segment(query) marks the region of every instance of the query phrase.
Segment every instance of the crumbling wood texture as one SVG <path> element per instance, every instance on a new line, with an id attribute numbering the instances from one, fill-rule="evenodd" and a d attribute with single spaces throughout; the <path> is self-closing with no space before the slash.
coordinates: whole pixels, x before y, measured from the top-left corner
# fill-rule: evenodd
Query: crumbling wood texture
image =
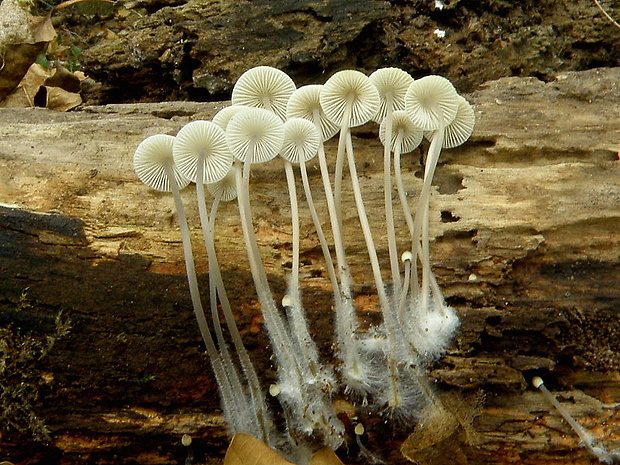
<path id="1" fill-rule="evenodd" d="M 458 310 L 463 323 L 452 350 L 430 370 L 440 392 L 468 394 L 482 389 L 486 394 L 485 408 L 474 424 L 483 441 L 465 449 L 469 463 L 584 464 L 593 462 L 555 411 L 528 385 L 533 375 L 541 375 L 563 403 L 592 434 L 613 447 L 620 436 L 620 414 L 613 404 L 620 402 L 620 313 L 620 68 L 563 74 L 548 84 L 533 78 L 507 78 L 489 83 L 468 98 L 475 105 L 477 122 L 474 134 L 466 146 L 443 153 L 435 180 L 431 210 L 432 264 L 448 302 Z M 195 452 L 202 462 L 223 456 L 226 438 L 213 379 L 204 358 L 187 291 L 181 247 L 171 198 L 148 189 L 137 180 L 132 169 L 132 153 L 143 138 L 156 133 L 174 133 L 191 119 L 210 119 L 224 104 L 165 103 L 91 107 L 65 114 L 39 110 L 0 110 L 0 311 L 10 312 L 25 290 L 35 316 L 46 318 L 62 310 L 73 322 L 72 334 L 58 346 L 42 377 L 42 400 L 39 410 L 53 432 L 52 443 L 36 445 L 13 433 L 0 436 L 0 457 L 27 464 L 32 458 L 56 457 L 59 463 L 111 463 L 115 457 L 147 464 L 180 461 L 187 453 L 178 441 L 184 432 L 193 435 Z M 217 248 L 243 336 L 267 384 L 273 373 L 234 204 L 224 206 L 219 214 Z M 282 296 L 290 263 L 291 230 L 284 174 L 279 163 L 268 163 L 253 171 L 251 197 L 260 246 L 276 296 Z M 302 207 L 303 289 L 313 331 L 324 353 L 329 357 L 331 313 L 328 281 L 308 211 Z M 354 142 L 363 191 L 383 265 L 387 265 L 381 189 L 382 150 L 372 125 L 357 130 Z M 351 258 L 360 319 L 378 321 L 372 278 L 350 191 L 344 193 L 346 246 Z M 183 193 L 191 224 L 201 283 L 206 290 L 206 260 L 200 237 L 194 190 L 190 187 Z M 405 463 L 390 432 L 370 430 L 368 440 L 389 463 Z M 403 158 L 405 183 L 410 187 L 412 209 L 421 183 L 421 150 Z M 401 250 L 407 243 L 403 214 L 396 209 Z M 321 185 L 317 167 L 310 168 L 311 182 Z"/>
<path id="2" fill-rule="evenodd" d="M 591 0 L 564 2 L 542 0 L 534 3 L 487 0 L 480 2 L 437 3 L 426 0 L 391 2 L 383 0 L 291 0 L 238 2 L 231 0 L 136 0 L 125 5 L 125 18 L 80 18 L 67 9 L 57 15 L 77 36 L 81 64 L 90 76 L 103 86 L 91 90 L 85 98 L 110 103 L 183 99 L 178 96 L 215 98 L 229 94 L 235 81 L 244 70 L 259 63 L 284 69 L 299 84 L 313 83 L 341 68 L 355 68 L 370 73 L 380 66 L 398 66 L 419 76 L 434 73 L 445 75 L 462 90 L 473 91 L 483 82 L 514 74 L 552 79 L 558 72 L 618 65 L 618 31 Z M 611 17 L 618 18 L 620 11 L 613 1 L 603 2 Z"/>

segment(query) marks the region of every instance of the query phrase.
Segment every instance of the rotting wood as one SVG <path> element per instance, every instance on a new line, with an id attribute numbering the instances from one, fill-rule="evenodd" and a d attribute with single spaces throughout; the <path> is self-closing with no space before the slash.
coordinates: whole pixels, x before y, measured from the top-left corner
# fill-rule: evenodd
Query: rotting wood
<path id="1" fill-rule="evenodd" d="M 566 74 L 547 84 L 532 78 L 509 78 L 493 82 L 469 97 L 476 108 L 477 124 L 473 137 L 463 148 L 445 152 L 440 160 L 431 205 L 432 263 L 448 301 L 459 311 L 463 324 L 454 348 L 430 373 L 442 391 L 454 392 L 486 391 L 486 407 L 474 424 L 486 441 L 465 451 L 471 463 L 592 463 L 577 439 L 537 391 L 527 387 L 532 375 L 541 375 L 581 423 L 603 442 L 619 443 L 620 415 L 612 406 L 620 401 L 620 313 L 620 111 L 619 68 Z M 176 443 L 184 432 L 194 435 L 196 451 L 222 457 L 225 435 L 213 381 L 201 349 L 183 274 L 183 260 L 171 198 L 151 191 L 136 180 L 132 167 L 133 149 L 148 135 L 163 132 L 173 134 L 190 119 L 211 118 L 224 104 L 164 103 L 93 107 L 62 115 L 42 110 L 1 110 L 0 118 L 0 246 L 0 310 L 11 309 L 25 288 L 38 315 L 52 315 L 60 308 L 75 322 L 71 336 L 59 346 L 48 370 L 43 412 L 56 438 L 50 446 L 31 446 L 38 455 L 54 450 L 69 464 L 80 455 L 103 463 L 114 454 L 130 454 L 132 443 L 140 443 L 142 453 L 171 458 L 182 450 Z M 277 295 L 282 295 L 289 263 L 290 228 L 284 175 L 276 164 L 267 164 L 254 171 L 251 192 L 260 246 Z M 217 249 L 242 331 L 251 353 L 267 377 L 271 374 L 268 353 L 233 204 L 219 213 Z M 304 292 L 320 347 L 329 353 L 329 333 L 319 328 L 331 322 L 328 282 L 307 211 L 303 211 L 302 241 Z M 370 272 L 350 193 L 345 191 L 345 229 L 361 318 L 377 319 Z M 354 142 L 370 218 L 382 216 L 381 149 L 374 136 L 375 126 L 359 128 Z M 191 187 L 184 195 L 195 236 L 198 269 L 204 287 L 207 264 L 201 249 L 194 193 Z M 420 186 L 420 151 L 405 158 L 405 182 L 415 194 Z M 380 255 L 387 271 L 386 239 L 376 227 Z M 10 455 L 20 449 L 13 435 L 2 436 Z M 311 168 L 311 181 L 320 184 L 318 169 Z M 399 212 L 400 238 L 407 237 Z M 398 454 L 382 450 L 394 464 Z M 370 442 L 381 445 L 383 438 L 370 436 Z"/>

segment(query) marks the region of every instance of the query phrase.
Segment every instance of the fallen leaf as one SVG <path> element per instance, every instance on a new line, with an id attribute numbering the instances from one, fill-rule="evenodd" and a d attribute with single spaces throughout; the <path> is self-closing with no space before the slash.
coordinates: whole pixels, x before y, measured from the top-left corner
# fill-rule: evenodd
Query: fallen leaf
<path id="1" fill-rule="evenodd" d="M 48 15 L 41 17 L 32 17 L 30 23 L 30 27 L 34 43 L 48 43 L 56 37 L 56 32 L 52 26 L 51 17 L 51 11 Z"/>
<path id="2" fill-rule="evenodd" d="M 35 62 L 36 58 L 44 49 L 48 41 L 39 39 L 46 36 L 44 24 L 33 24 L 34 17 L 25 12 L 17 0 L 4 0 L 0 5 L 0 15 L 3 19 L 3 27 L 0 36 L 0 101 L 15 89 L 27 72 L 31 64 Z"/>
<path id="3" fill-rule="evenodd" d="M 413 431 L 404 442 L 401 447 L 402 454 L 410 460 L 415 461 L 417 453 L 422 450 L 430 448 L 440 443 L 453 435 L 458 428 L 459 424 L 455 416 L 444 407 L 443 404 L 428 406 L 422 414 L 420 421 Z"/>
<path id="4" fill-rule="evenodd" d="M 224 460 L 223 465 L 296 465 L 291 462 L 287 461 L 274 450 L 262 441 L 244 433 L 237 433 L 234 436 L 227 450 Z M 344 465 L 332 449 L 325 447 L 315 453 L 309 463 L 309 465 Z"/>
<path id="5" fill-rule="evenodd" d="M 46 108 L 57 111 L 67 111 L 81 104 L 82 99 L 78 92 L 71 92 L 72 88 L 79 91 L 80 82 L 79 77 L 75 76 L 62 68 L 48 70 L 35 63 L 31 65 L 28 71 L 16 89 L 0 103 L 0 107 L 17 107 L 24 108 L 44 105 Z"/>
<path id="6" fill-rule="evenodd" d="M 79 93 L 80 89 L 80 85 L 82 78 L 77 74 L 71 72 L 62 66 L 56 66 L 52 75 L 45 81 L 45 85 L 51 87 L 58 87 L 70 93 Z"/>
<path id="7" fill-rule="evenodd" d="M 484 396 L 478 392 L 471 398 L 458 395 L 443 396 L 442 400 L 428 407 L 423 413 L 420 421 L 412 433 L 407 438 L 401 446 L 401 452 L 405 458 L 419 465 L 466 465 L 468 461 L 463 449 L 478 443 L 479 438 L 472 425 L 475 418 L 480 414 L 484 400 Z"/>
<path id="8" fill-rule="evenodd" d="M 82 99 L 79 93 L 69 92 L 59 87 L 52 87 L 46 86 L 47 95 L 46 98 L 46 107 L 51 110 L 59 111 L 63 112 L 68 111 L 78 106 L 82 103 Z"/>
<path id="9" fill-rule="evenodd" d="M 3 0 L 0 4 L 0 17 L 3 21 L 0 30 L 0 102 L 18 86 L 39 54 L 43 52 L 51 41 L 57 36 L 52 24 L 51 17 L 54 12 L 67 7 L 88 0 L 68 0 L 54 7 L 47 15 L 40 17 L 34 17 L 24 10 L 21 0 Z M 97 0 L 109 3 L 114 3 L 110 0 Z"/>
<path id="10" fill-rule="evenodd" d="M 310 462 L 310 465 L 343 465 L 343 463 L 335 453 L 333 450 L 327 447 L 324 447 L 315 453 Z"/>
<path id="11" fill-rule="evenodd" d="M 278 453 L 263 442 L 249 435 L 237 432 L 234 436 L 227 450 L 224 460 L 224 465 L 295 465 L 288 461 L 281 457 Z"/>
<path id="12" fill-rule="evenodd" d="M 53 75 L 53 71 L 49 71 L 36 63 L 31 65 L 19 84 L 5 99 L 0 102 L 0 106 L 5 107 L 16 107 L 23 108 L 36 106 L 35 101 L 35 97 L 48 78 Z"/>

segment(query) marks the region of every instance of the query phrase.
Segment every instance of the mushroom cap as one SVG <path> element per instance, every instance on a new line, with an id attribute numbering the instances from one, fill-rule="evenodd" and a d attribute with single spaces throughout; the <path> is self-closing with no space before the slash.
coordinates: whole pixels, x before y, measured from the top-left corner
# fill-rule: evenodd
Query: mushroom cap
<path id="1" fill-rule="evenodd" d="M 424 130 L 434 130 L 439 128 L 442 124 L 446 126 L 453 120 L 456 115 L 458 104 L 458 95 L 454 87 L 450 81 L 440 76 L 430 75 L 414 81 L 410 86 L 405 96 L 406 110 L 414 124 Z"/>
<path id="2" fill-rule="evenodd" d="M 375 71 L 368 77 L 377 88 L 380 98 L 380 104 L 378 112 L 372 119 L 379 124 L 383 121 L 387 113 L 387 101 L 389 96 L 392 99 L 393 111 L 405 110 L 405 97 L 406 93 L 414 79 L 406 72 L 398 68 L 391 67 L 389 68 L 382 68 Z"/>
<path id="3" fill-rule="evenodd" d="M 211 183 L 206 185 L 207 190 L 215 197 L 221 194 L 221 201 L 231 201 L 237 198 L 237 194 L 236 179 L 235 172 L 235 168 L 231 167 L 226 175 L 221 179 L 215 183 Z"/>
<path id="4" fill-rule="evenodd" d="M 168 135 L 159 134 L 148 137 L 140 143 L 135 152 L 133 157 L 134 169 L 138 177 L 143 183 L 156 190 L 163 192 L 171 192 L 171 188 L 170 181 L 166 172 L 165 164 L 169 164 L 175 177 L 176 182 L 180 189 L 186 187 L 191 181 L 180 173 L 174 162 L 173 155 L 173 145 L 176 137 Z"/>
<path id="5" fill-rule="evenodd" d="M 267 109 L 274 112 L 283 120 L 286 118 L 286 108 L 288 100 L 296 87 L 292 79 L 284 72 L 278 69 L 267 66 L 258 66 L 245 71 L 239 78 L 233 87 L 231 99 L 233 105 L 239 105 Z"/>
<path id="6" fill-rule="evenodd" d="M 473 132 L 475 121 L 475 114 L 473 108 L 465 98 L 459 95 L 459 101 L 456 115 L 454 119 L 445 129 L 442 147 L 445 148 L 453 148 L 461 145 L 466 141 L 467 141 Z M 430 140 L 433 133 L 432 131 L 425 132 L 425 137 Z"/>
<path id="7" fill-rule="evenodd" d="M 243 162 L 246 162 L 246 153 L 251 144 L 254 143 L 254 149 L 248 162 L 255 163 L 262 163 L 268 161 L 277 156 L 282 148 L 284 135 L 283 123 L 281 119 L 272 112 L 264 109 L 246 107 L 235 114 L 229 121 L 226 132 L 226 136 L 229 148 L 235 158 Z"/>
<path id="8" fill-rule="evenodd" d="M 233 115 L 241 109 L 246 108 L 239 105 L 230 105 L 222 109 L 213 117 L 212 122 L 217 125 L 225 131 L 229 122 Z"/>
<path id="9" fill-rule="evenodd" d="M 347 103 L 351 101 L 351 110 L 348 123 L 349 127 L 359 126 L 371 120 L 377 113 L 380 103 L 380 99 L 378 90 L 365 74 L 355 70 L 344 70 L 336 73 L 329 78 L 321 91 L 320 102 L 327 118 L 338 124 L 342 125 Z"/>
<path id="10" fill-rule="evenodd" d="M 185 177 L 190 179 L 194 182 L 213 183 L 224 177 L 233 163 L 233 157 L 228 147 L 225 132 L 217 125 L 208 121 L 194 121 L 187 124 L 178 132 L 173 145 L 173 154 L 174 160 L 179 170 Z M 204 167 L 202 180 L 197 180 L 197 165 L 202 156 Z"/>
<path id="11" fill-rule="evenodd" d="M 532 385 L 536 388 L 538 388 L 544 384 L 543 378 L 536 376 L 533 378 L 532 379 Z"/>
<path id="12" fill-rule="evenodd" d="M 314 124 L 307 120 L 302 118 L 290 118 L 284 124 L 284 143 L 280 155 L 286 160 L 292 163 L 306 162 L 313 158 L 317 153 L 321 140 L 321 136 L 318 130 Z"/>
<path id="13" fill-rule="evenodd" d="M 392 130 L 390 146 L 395 149 L 399 132 L 402 130 L 403 134 L 401 142 L 400 153 L 403 154 L 408 153 L 415 149 L 420 143 L 422 140 L 424 132 L 414 124 L 404 110 L 394 111 L 392 118 Z M 379 130 L 379 136 L 381 141 L 385 146 L 386 128 L 387 122 L 385 119 L 381 124 Z"/>
<path id="14" fill-rule="evenodd" d="M 287 106 L 287 118 L 297 117 L 307 119 L 314 124 L 314 112 L 318 112 L 320 123 L 320 128 L 323 140 L 323 142 L 333 137 L 339 130 L 339 125 L 328 119 L 325 114 L 321 106 L 320 99 L 320 95 L 324 85 L 306 85 L 295 90 L 289 99 Z"/>

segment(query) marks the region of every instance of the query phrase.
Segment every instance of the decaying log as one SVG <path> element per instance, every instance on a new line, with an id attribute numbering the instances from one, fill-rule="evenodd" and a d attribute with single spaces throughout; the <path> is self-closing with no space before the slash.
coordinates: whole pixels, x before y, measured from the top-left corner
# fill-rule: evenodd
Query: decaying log
<path id="1" fill-rule="evenodd" d="M 453 348 L 430 372 L 440 392 L 466 394 L 482 390 L 486 395 L 485 408 L 473 425 L 484 440 L 465 451 L 470 463 L 593 463 L 574 434 L 529 382 L 537 374 L 591 433 L 613 448 L 620 437 L 620 414 L 613 404 L 620 402 L 620 94 L 620 68 L 565 74 L 548 84 L 533 78 L 508 78 L 491 82 L 468 98 L 475 105 L 477 121 L 474 134 L 466 146 L 443 153 L 434 184 L 431 209 L 432 264 L 448 302 L 458 310 L 463 323 Z M 14 433 L 0 436 L 0 457 L 27 464 L 30 457 L 63 457 L 56 463 L 110 463 L 114 456 L 143 463 L 179 462 L 186 452 L 178 441 L 184 432 L 193 435 L 195 451 L 202 463 L 222 456 L 226 436 L 215 387 L 192 314 L 172 198 L 153 192 L 137 180 L 132 167 L 133 150 L 145 137 L 157 133 L 173 134 L 191 119 L 210 119 L 224 104 L 166 103 L 89 107 L 63 114 L 39 110 L 0 110 L 0 310 L 12 312 L 24 291 L 35 315 L 48 318 L 61 310 L 72 319 L 72 334 L 57 345 L 44 374 L 40 412 L 52 431 L 52 443 L 37 445 Z M 226 205 L 219 214 L 217 248 L 245 342 L 266 380 L 274 374 L 234 205 Z M 269 163 L 253 171 L 251 195 L 260 246 L 276 296 L 282 296 L 290 263 L 291 232 L 285 178 L 278 163 Z M 330 354 L 331 301 L 327 277 L 308 211 L 302 207 L 302 271 L 304 294 L 314 333 L 324 353 Z M 358 129 L 354 142 L 366 205 L 373 223 L 382 264 L 387 265 L 387 242 L 378 219 L 382 218 L 382 150 L 373 125 Z M 361 319 L 377 321 L 372 278 L 350 191 L 346 191 L 344 228 Z M 183 194 L 191 224 L 201 284 L 206 288 L 207 261 L 201 243 L 195 193 L 191 186 Z M 410 187 L 412 209 L 420 186 L 421 150 L 403 158 L 405 183 Z M 369 440 L 390 463 L 404 463 L 393 442 L 369 432 Z M 403 214 L 396 209 L 401 250 L 407 243 Z M 320 184 L 318 167 L 310 168 L 311 183 Z M 327 224 L 325 204 L 319 205 Z"/>

